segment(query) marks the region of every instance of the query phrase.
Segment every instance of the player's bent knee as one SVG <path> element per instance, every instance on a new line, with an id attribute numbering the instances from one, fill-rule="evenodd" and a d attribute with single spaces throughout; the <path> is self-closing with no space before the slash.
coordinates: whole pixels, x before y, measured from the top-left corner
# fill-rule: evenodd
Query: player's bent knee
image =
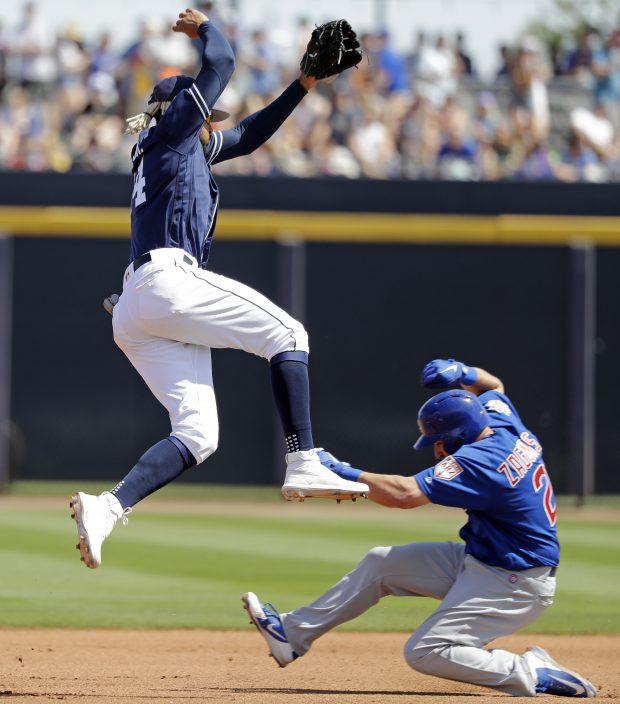
<path id="1" fill-rule="evenodd" d="M 309 352 L 309 340 L 307 332 L 304 327 L 300 325 L 294 334 L 296 342 L 296 349 L 302 351 Z"/>
<path id="2" fill-rule="evenodd" d="M 366 557 L 371 560 L 381 561 L 386 558 L 389 554 L 391 548 L 388 546 L 375 546 L 367 552 Z"/>
<path id="3" fill-rule="evenodd" d="M 210 439 L 212 440 L 207 440 L 200 444 L 198 450 L 197 462 L 198 464 L 206 460 L 210 456 L 215 453 L 218 447 L 218 443 L 217 439 Z"/>
<path id="4" fill-rule="evenodd" d="M 403 650 L 403 654 L 406 662 L 413 669 L 419 672 L 434 675 L 438 668 L 439 661 L 443 661 L 441 654 L 443 650 L 448 647 L 448 644 L 437 645 L 436 643 L 431 644 L 418 637 L 414 634 L 406 643 Z"/>
<path id="5" fill-rule="evenodd" d="M 308 335 L 305 329 L 300 323 L 296 323 L 296 327 L 283 329 L 284 334 L 274 337 L 271 341 L 270 348 L 265 351 L 264 355 L 267 359 L 271 359 L 275 356 L 284 352 L 295 351 L 309 353 L 309 344 Z"/>
<path id="6" fill-rule="evenodd" d="M 381 566 L 381 569 L 385 569 L 385 566 L 391 562 L 393 547 L 389 546 L 376 546 L 369 550 L 364 559 L 368 560 L 369 562 L 376 563 L 377 566 Z"/>
<path id="7" fill-rule="evenodd" d="M 381 568 L 389 554 L 390 548 L 385 546 L 377 546 L 369 550 L 362 560 L 362 564 L 371 571 L 380 573 Z"/>
<path id="8" fill-rule="evenodd" d="M 191 432 L 175 430 L 173 434 L 184 443 L 190 451 L 196 461 L 196 464 L 200 464 L 216 451 L 218 447 L 218 438 L 216 434 L 202 432 L 195 429 Z"/>

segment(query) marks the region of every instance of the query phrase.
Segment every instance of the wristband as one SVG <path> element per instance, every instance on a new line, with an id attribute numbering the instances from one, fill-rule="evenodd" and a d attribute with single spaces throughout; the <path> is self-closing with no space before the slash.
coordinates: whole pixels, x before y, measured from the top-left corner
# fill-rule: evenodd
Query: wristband
<path id="1" fill-rule="evenodd" d="M 467 386 L 471 386 L 476 382 L 478 375 L 477 371 L 475 367 L 468 367 L 465 365 L 463 365 L 463 370 L 461 379 L 460 383 Z"/>
<path id="2" fill-rule="evenodd" d="M 354 468 L 349 465 L 339 463 L 333 470 L 339 476 L 344 479 L 357 482 L 359 478 L 362 473 L 362 470 Z"/>
<path id="3" fill-rule="evenodd" d="M 330 453 L 318 447 L 318 457 L 321 464 L 342 478 L 352 481 L 357 481 L 363 470 L 357 469 L 353 467 L 348 463 L 339 461 Z"/>

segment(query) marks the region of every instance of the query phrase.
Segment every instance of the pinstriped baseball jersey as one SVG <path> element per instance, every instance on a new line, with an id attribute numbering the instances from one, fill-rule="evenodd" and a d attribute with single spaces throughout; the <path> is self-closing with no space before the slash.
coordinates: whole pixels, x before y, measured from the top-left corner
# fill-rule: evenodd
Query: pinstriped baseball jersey
<path id="1" fill-rule="evenodd" d="M 250 153 L 269 139 L 307 93 L 297 79 L 272 103 L 246 118 L 232 129 L 213 132 L 204 150 L 198 138 L 206 105 L 197 90 L 184 90 L 178 94 L 157 125 L 141 133 L 132 153 L 134 188 L 132 199 L 132 227 L 131 260 L 150 250 L 165 247 L 181 248 L 193 255 L 202 268 L 206 268 L 216 223 L 219 204 L 219 189 L 211 171 L 212 164 Z"/>
<path id="2" fill-rule="evenodd" d="M 203 154 L 200 133 L 211 113 L 211 108 L 224 89 L 234 69 L 234 61 L 229 43 L 218 29 L 208 20 L 199 26 L 198 33 L 203 44 L 202 68 L 196 79 L 176 95 L 155 126 L 141 132 L 132 152 L 134 183 L 131 205 L 131 261 L 151 250 L 163 248 L 180 248 L 193 255 L 202 267 L 206 264 L 210 240 L 214 226 L 218 203 L 217 187 L 210 173 L 210 165 Z"/>

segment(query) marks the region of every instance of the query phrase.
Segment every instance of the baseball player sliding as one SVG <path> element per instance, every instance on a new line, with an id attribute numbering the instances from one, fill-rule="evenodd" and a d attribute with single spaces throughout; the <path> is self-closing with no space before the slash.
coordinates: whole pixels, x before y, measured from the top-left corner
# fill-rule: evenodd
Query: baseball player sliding
<path id="1" fill-rule="evenodd" d="M 169 414 L 173 432 L 146 451 L 131 470 L 113 489 L 98 496 L 78 492 L 71 497 L 72 515 L 77 524 L 80 556 L 90 569 L 100 566 L 102 544 L 120 518 L 124 518 L 134 505 L 213 453 L 218 445 L 218 422 L 212 375 L 210 348 L 236 348 L 269 360 L 273 391 L 286 438 L 286 475 L 281 491 L 287 500 L 315 497 L 351 499 L 367 494 L 367 484 L 343 478 L 322 465 L 314 445 L 310 415 L 308 373 L 308 336 L 302 325 L 262 295 L 242 284 L 206 270 L 219 204 L 218 187 L 210 170 L 213 164 L 250 153 L 268 140 L 322 76 L 332 75 L 356 64 L 362 58 L 358 43 L 348 23 L 329 23 L 334 32 L 313 33 L 314 51 L 304 56 L 302 73 L 277 99 L 230 130 L 215 131 L 212 124 L 228 115 L 213 108 L 234 72 L 235 61 L 232 49 L 223 34 L 199 10 L 182 11 L 172 30 L 203 41 L 202 66 L 197 77 L 177 76 L 163 80 L 154 87 L 145 112 L 128 120 L 128 133 L 139 135 L 132 152 L 134 186 L 131 204 L 131 262 L 124 273 L 122 296 L 112 301 L 114 339 Z M 339 50 L 329 49 L 332 34 Z"/>
<path id="2" fill-rule="evenodd" d="M 559 553 L 556 531 L 557 508 L 538 439 L 524 425 L 498 377 L 451 359 L 428 362 L 421 376 L 425 387 L 446 388 L 458 382 L 462 388 L 442 391 L 422 405 L 418 417 L 421 434 L 414 448 L 433 447 L 437 464 L 410 477 L 364 472 L 330 458 L 333 471 L 342 477 L 370 485 L 369 499 L 392 508 L 415 508 L 430 502 L 465 509 L 469 517 L 459 534 L 464 543 L 448 542 L 422 543 L 373 548 L 353 570 L 310 605 L 280 615 L 271 604 L 263 604 L 252 591 L 242 596 L 243 604 L 281 668 L 308 652 L 313 642 L 334 627 L 360 615 L 386 595 L 431 597 L 441 601 L 439 608 L 411 635 L 404 648 L 405 661 L 414 669 L 427 674 L 488 687 L 517 696 L 531 696 L 537 693 L 581 697 L 596 697 L 596 689 L 587 679 L 557 663 L 544 649 L 533 645 L 521 656 L 501 649 L 485 649 L 487 644 L 499 637 L 509 635 L 535 621 L 553 602 Z"/>

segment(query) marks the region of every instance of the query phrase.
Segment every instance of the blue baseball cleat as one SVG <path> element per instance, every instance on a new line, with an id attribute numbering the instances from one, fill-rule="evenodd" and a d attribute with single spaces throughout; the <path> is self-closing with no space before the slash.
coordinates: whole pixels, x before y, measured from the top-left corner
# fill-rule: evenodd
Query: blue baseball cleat
<path id="1" fill-rule="evenodd" d="M 290 645 L 284 631 L 279 613 L 272 605 L 267 603 L 263 604 L 254 593 L 248 592 L 242 596 L 243 607 L 247 610 L 252 622 L 268 644 L 270 650 L 270 654 L 282 668 L 289 664 L 298 657 Z"/>
<path id="2" fill-rule="evenodd" d="M 556 661 L 543 649 L 537 646 L 530 646 L 524 656 L 531 668 L 536 681 L 536 693 L 541 693 L 559 696 L 580 697 L 592 698 L 597 696 L 597 691 L 593 684 L 577 673 L 567 669 Z"/>

